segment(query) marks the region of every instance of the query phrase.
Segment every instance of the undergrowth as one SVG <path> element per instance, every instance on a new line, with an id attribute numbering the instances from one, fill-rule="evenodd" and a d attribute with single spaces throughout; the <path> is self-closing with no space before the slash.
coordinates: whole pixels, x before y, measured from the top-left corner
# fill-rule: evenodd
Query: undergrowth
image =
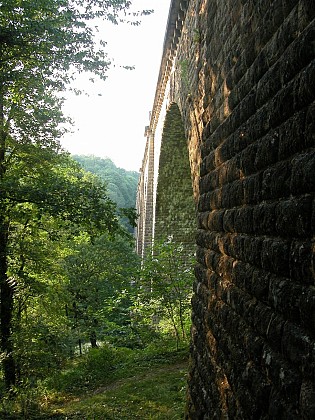
<path id="1" fill-rule="evenodd" d="M 183 419 L 188 353 L 187 344 L 177 351 L 173 342 L 162 341 L 153 343 L 144 349 L 115 348 L 108 345 L 103 345 L 96 349 L 91 349 L 84 355 L 69 361 L 65 369 L 54 373 L 48 378 L 35 384 L 28 382 L 15 389 L 14 396 L 2 398 L 0 409 L 0 418 L 11 420 L 16 419 L 105 419 Z"/>

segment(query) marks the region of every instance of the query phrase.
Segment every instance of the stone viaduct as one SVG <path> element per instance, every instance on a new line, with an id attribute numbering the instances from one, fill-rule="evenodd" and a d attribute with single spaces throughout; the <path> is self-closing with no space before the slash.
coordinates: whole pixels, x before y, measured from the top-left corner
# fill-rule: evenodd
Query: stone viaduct
<path id="1" fill-rule="evenodd" d="M 196 250 L 195 282 L 193 286 L 192 312 L 191 359 L 188 383 L 187 419 L 315 419 L 315 264 L 314 259 L 315 193 L 315 0 L 172 0 L 170 9 L 158 82 L 149 125 L 146 129 L 146 146 L 138 189 L 137 205 L 140 216 L 137 229 L 137 252 L 143 256 L 155 238 L 171 235 L 177 240 L 185 242 Z"/>

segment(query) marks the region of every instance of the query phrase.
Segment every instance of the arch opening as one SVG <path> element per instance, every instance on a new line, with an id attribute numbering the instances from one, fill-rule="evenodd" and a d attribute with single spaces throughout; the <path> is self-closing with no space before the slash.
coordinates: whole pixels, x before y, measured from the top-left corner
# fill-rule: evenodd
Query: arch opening
<path id="1" fill-rule="evenodd" d="M 172 237 L 175 242 L 183 244 L 187 251 L 192 251 L 195 246 L 196 218 L 196 207 L 194 198 L 192 180 L 188 149 L 184 126 L 179 108 L 176 103 L 171 103 L 165 116 L 159 160 L 158 175 L 156 191 L 155 217 L 154 232 L 154 240 L 162 240 L 168 237 Z"/>

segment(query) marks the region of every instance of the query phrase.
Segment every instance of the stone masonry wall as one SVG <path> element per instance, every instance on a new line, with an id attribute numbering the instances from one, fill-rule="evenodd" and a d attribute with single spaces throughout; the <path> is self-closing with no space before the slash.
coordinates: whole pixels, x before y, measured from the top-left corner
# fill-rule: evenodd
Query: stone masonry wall
<path id="1" fill-rule="evenodd" d="M 201 155 L 198 216 L 196 279 L 192 304 L 193 320 L 187 413 L 188 419 L 315 419 L 315 285 L 314 281 L 315 177 L 315 2 L 311 0 L 190 0 L 177 50 L 172 99 L 179 104 L 189 141 L 194 125 L 201 133 L 200 151 Z"/>
<path id="2" fill-rule="evenodd" d="M 170 103 L 177 104 L 184 127 L 195 197 L 198 201 L 197 259 L 192 308 L 191 362 L 188 383 L 187 419 L 287 420 L 315 418 L 315 187 L 315 0 L 172 0 L 159 78 L 150 126 L 153 136 L 167 84 Z M 177 174 L 165 171 L 171 181 Z M 158 228 L 163 235 L 163 219 Z M 167 189 L 170 201 L 174 191 Z M 171 211 L 181 213 L 179 205 Z M 165 197 L 164 191 L 159 191 L 160 197 Z"/>
<path id="3" fill-rule="evenodd" d="M 159 163 L 159 171 L 156 202 L 155 240 L 165 240 L 168 236 L 172 236 L 174 241 L 185 244 L 189 251 L 195 248 L 196 214 L 196 208 L 193 193 L 186 140 L 183 124 L 177 104 L 171 104 L 168 110 L 164 123 Z"/>
<path id="4" fill-rule="evenodd" d="M 152 135 L 149 131 L 146 132 L 147 138 L 146 147 L 138 184 L 137 191 L 136 209 L 138 214 L 137 225 L 135 232 L 136 236 L 136 251 L 141 258 L 145 258 L 147 254 L 152 248 L 153 235 L 154 199 L 153 195 L 154 175 L 154 141 Z"/>

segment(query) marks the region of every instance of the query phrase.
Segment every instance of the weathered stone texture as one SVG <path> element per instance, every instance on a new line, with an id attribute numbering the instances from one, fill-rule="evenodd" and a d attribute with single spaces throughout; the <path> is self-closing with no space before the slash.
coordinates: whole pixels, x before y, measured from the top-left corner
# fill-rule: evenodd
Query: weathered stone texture
<path id="1" fill-rule="evenodd" d="M 174 64 L 164 67 L 162 80 L 169 80 L 171 102 L 178 105 L 184 125 L 194 186 L 199 181 L 198 193 L 196 277 L 192 306 L 191 364 L 188 383 L 187 419 L 315 419 L 315 413 L 315 176 L 315 2 L 307 0 L 173 0 L 167 36 L 174 36 L 163 54 Z"/>
<path id="2" fill-rule="evenodd" d="M 138 182 L 136 206 L 139 217 L 137 221 L 136 234 L 136 251 L 143 259 L 152 248 L 153 236 L 154 203 L 153 195 L 154 185 L 154 143 L 151 135 L 149 133 L 148 137 L 142 167 L 140 173 L 139 182 Z"/>
<path id="3" fill-rule="evenodd" d="M 314 417 L 315 367 L 314 208 L 315 175 L 314 126 L 315 72 L 315 39 L 314 2 L 304 1 L 191 1 L 181 38 L 194 36 L 191 28 L 199 28 L 198 60 L 196 64 L 196 47 L 181 39 L 179 43 L 178 59 L 186 61 L 191 72 L 197 72 L 199 76 L 190 78 L 189 89 L 185 86 L 178 69 L 178 89 L 174 94 L 187 119 L 187 96 L 203 123 L 201 150 L 199 211 L 198 218 L 196 281 L 193 302 L 192 363 L 189 380 L 189 398 L 187 418 L 196 419 L 234 418 L 241 419 L 310 419 Z"/>
<path id="4" fill-rule="evenodd" d="M 186 138 L 183 123 L 177 104 L 171 104 L 167 112 L 163 129 L 161 150 L 160 152 L 158 181 L 156 198 L 155 223 L 155 239 L 165 239 L 169 236 L 172 236 L 175 242 L 185 244 L 190 252 L 193 248 L 196 229 L 196 212 L 193 194 Z"/>

